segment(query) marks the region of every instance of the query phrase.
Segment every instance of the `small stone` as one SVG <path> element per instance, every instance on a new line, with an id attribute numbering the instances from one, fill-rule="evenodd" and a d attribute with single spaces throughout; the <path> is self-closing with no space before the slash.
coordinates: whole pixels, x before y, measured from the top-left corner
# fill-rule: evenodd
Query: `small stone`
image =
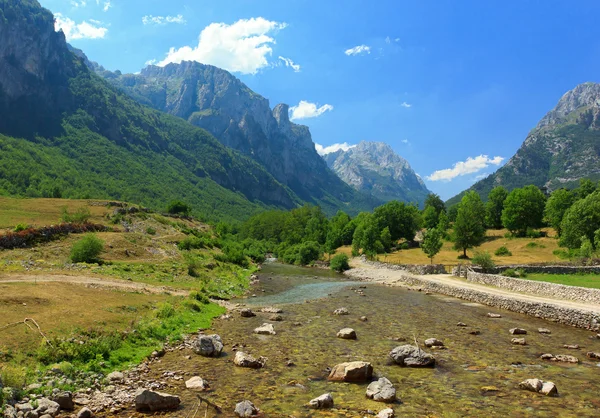
<path id="1" fill-rule="evenodd" d="M 369 319 L 365 316 L 361 316 L 360 319 L 360 321 L 365 322 L 369 321 L 367 320 Z"/>
<path id="2" fill-rule="evenodd" d="M 287 360 L 286 362 L 286 366 L 288 367 L 292 367 L 296 365 L 295 364 L 292 360 Z"/>
<path id="3" fill-rule="evenodd" d="M 509 330 L 510 334 L 515 335 L 526 335 L 527 333 L 528 332 L 524 329 L 520 328 L 513 328 Z"/>
<path id="4" fill-rule="evenodd" d="M 528 379 L 518 384 L 520 385 L 518 386 L 522 389 L 534 392 L 538 392 L 542 389 L 543 385 L 542 381 L 538 379 Z"/>
<path id="5" fill-rule="evenodd" d="M 340 363 L 333 367 L 328 377 L 329 382 L 330 381 L 359 382 L 367 382 L 371 380 L 373 372 L 373 368 L 370 362 L 359 361 Z"/>
<path id="6" fill-rule="evenodd" d="M 566 344 L 562 346 L 564 347 L 562 348 L 571 349 L 579 349 L 580 347 L 580 346 L 576 344 L 572 345 Z"/>
<path id="7" fill-rule="evenodd" d="M 430 354 L 417 347 L 410 345 L 402 345 L 394 348 L 388 355 L 394 360 L 394 362 L 402 366 L 413 367 L 435 367 L 435 358 Z"/>
<path id="8" fill-rule="evenodd" d="M 220 336 L 216 334 L 210 335 L 202 335 L 202 333 L 194 343 L 193 348 L 194 352 L 203 356 L 208 357 L 219 357 L 221 354 L 224 347 L 222 340 Z"/>
<path id="9" fill-rule="evenodd" d="M 283 310 L 279 308 L 271 307 L 265 307 L 261 309 L 261 312 L 266 313 L 275 313 L 273 314 L 283 313 Z"/>
<path id="10" fill-rule="evenodd" d="M 376 418 L 394 418 L 395 416 L 394 410 L 390 408 L 388 408 L 381 411 L 377 414 Z"/>
<path id="11" fill-rule="evenodd" d="M 124 377 L 123 373 L 116 371 L 114 371 L 107 376 L 107 380 L 112 383 L 120 383 L 123 381 Z"/>
<path id="12" fill-rule="evenodd" d="M 556 385 L 552 382 L 544 382 L 542 387 L 539 392 L 547 396 L 555 397 L 558 396 L 558 391 Z"/>
<path id="13" fill-rule="evenodd" d="M 355 330 L 351 328 L 343 328 L 337 333 L 337 337 L 343 339 L 353 339 L 353 340 L 357 339 L 357 336 Z"/>
<path id="14" fill-rule="evenodd" d="M 593 359 L 600 359 L 600 353 L 594 352 L 589 352 L 586 354 L 588 358 Z"/>
<path id="15" fill-rule="evenodd" d="M 469 334 L 472 335 L 479 335 L 482 333 L 478 330 L 472 330 L 474 331 L 470 331 Z"/>
<path id="16" fill-rule="evenodd" d="M 375 401 L 388 403 L 396 401 L 396 390 L 391 382 L 387 378 L 383 377 L 376 381 L 369 384 L 366 391 L 366 397 Z"/>
<path id="17" fill-rule="evenodd" d="M 555 356 L 549 353 L 545 353 L 540 356 L 540 359 L 545 360 L 555 360 Z"/>
<path id="18" fill-rule="evenodd" d="M 53 417 L 57 415 L 60 410 L 60 405 L 57 403 L 46 398 L 42 398 L 37 401 L 38 402 L 38 406 L 35 411 L 38 415 L 38 416 L 46 414 Z"/>
<path id="19" fill-rule="evenodd" d="M 269 317 L 269 320 L 274 321 L 283 321 L 283 316 L 279 314 L 274 314 Z"/>
<path id="20" fill-rule="evenodd" d="M 430 338 L 424 341 L 425 346 L 430 348 L 433 347 L 444 347 L 444 343 L 436 338 Z"/>
<path id="21" fill-rule="evenodd" d="M 511 341 L 512 344 L 517 345 L 526 345 L 526 341 L 525 338 L 512 338 Z"/>
<path id="22" fill-rule="evenodd" d="M 207 390 L 209 386 L 205 380 L 198 376 L 194 376 L 185 382 L 185 385 L 187 389 L 196 390 L 201 390 L 199 391 Z"/>
<path id="23" fill-rule="evenodd" d="M 549 329 L 545 328 L 538 328 L 538 332 L 541 334 L 551 334 L 551 331 Z"/>
<path id="24" fill-rule="evenodd" d="M 331 408 L 334 406 L 334 402 L 333 398 L 330 393 L 327 393 L 313 399 L 309 402 L 309 407 L 313 408 L 314 409 L 324 409 Z"/>
<path id="25" fill-rule="evenodd" d="M 457 325 L 459 327 L 467 327 L 467 324 L 463 322 L 458 322 Z"/>
<path id="26" fill-rule="evenodd" d="M 239 367 L 254 368 L 256 369 L 264 367 L 266 362 L 266 358 L 262 357 L 256 358 L 248 354 L 241 351 L 237 351 L 234 360 L 234 364 Z"/>
<path id="27" fill-rule="evenodd" d="M 52 400 L 60 405 L 61 410 L 65 410 L 72 411 L 75 407 L 72 393 L 67 391 L 59 392 L 52 396 Z"/>
<path id="28" fill-rule="evenodd" d="M 235 411 L 234 411 L 237 417 L 250 417 L 258 415 L 259 411 L 250 400 L 245 400 L 241 402 L 237 404 L 236 403 Z"/>
<path id="29" fill-rule="evenodd" d="M 82 407 L 78 412 L 76 416 L 76 418 L 94 418 L 95 415 L 94 414 L 89 408 L 85 407 Z"/>
<path id="30" fill-rule="evenodd" d="M 259 327 L 255 328 L 253 332 L 256 334 L 263 335 L 275 335 L 276 333 L 272 324 L 268 323 L 264 323 Z"/>
<path id="31" fill-rule="evenodd" d="M 573 356 L 569 355 L 568 355 L 561 354 L 553 356 L 555 357 L 554 361 L 570 363 L 574 363 L 575 364 L 579 363 L 579 359 Z"/>
<path id="32" fill-rule="evenodd" d="M 240 316 L 243 317 L 247 318 L 256 316 L 256 315 L 251 309 L 247 308 L 240 310 Z"/>
<path id="33" fill-rule="evenodd" d="M 490 318 L 501 318 L 503 317 L 499 314 L 493 313 L 487 313 L 487 316 Z"/>
<path id="34" fill-rule="evenodd" d="M 347 308 L 344 307 L 336 309 L 333 313 L 335 315 L 349 315 L 349 312 Z"/>

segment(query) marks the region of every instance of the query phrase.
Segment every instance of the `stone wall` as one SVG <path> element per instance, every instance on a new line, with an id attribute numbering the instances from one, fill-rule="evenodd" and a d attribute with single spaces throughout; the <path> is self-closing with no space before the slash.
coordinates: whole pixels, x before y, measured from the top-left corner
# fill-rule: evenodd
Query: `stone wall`
<path id="1" fill-rule="evenodd" d="M 404 271 L 414 274 L 420 275 L 441 274 L 446 274 L 444 265 L 440 264 L 425 264 L 421 265 L 411 264 L 396 264 L 384 263 L 373 261 L 369 261 L 363 256 L 363 262 L 376 268 L 387 268 L 385 269 Z"/>
<path id="2" fill-rule="evenodd" d="M 507 269 L 521 269 L 527 273 L 564 274 L 591 273 L 600 274 L 600 266 L 583 266 L 561 265 L 504 265 L 488 269 L 488 273 L 499 274 Z M 482 271 L 481 267 L 477 266 L 470 266 L 471 269 L 481 273 Z"/>
<path id="3" fill-rule="evenodd" d="M 543 296 L 562 299 L 600 304 L 600 289 L 592 289 L 574 286 L 570 286 L 545 282 L 514 278 L 491 274 L 483 274 L 472 270 L 468 270 L 467 275 L 467 280 L 476 283 L 493 286 L 517 292 L 529 293 L 538 296 Z"/>
<path id="4" fill-rule="evenodd" d="M 543 303 L 519 300 L 469 289 L 455 287 L 407 275 L 402 277 L 402 281 L 406 284 L 412 286 L 417 286 L 424 291 L 438 293 L 498 308 L 529 315 L 576 327 L 598 331 L 600 328 L 600 315 L 590 311 L 583 310 L 572 308 L 565 308 L 547 303 Z"/>

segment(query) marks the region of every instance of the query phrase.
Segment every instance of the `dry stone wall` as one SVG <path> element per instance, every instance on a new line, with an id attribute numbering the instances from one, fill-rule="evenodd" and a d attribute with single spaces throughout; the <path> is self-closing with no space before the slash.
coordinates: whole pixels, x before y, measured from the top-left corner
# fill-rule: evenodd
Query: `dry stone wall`
<path id="1" fill-rule="evenodd" d="M 376 268 L 384 268 L 392 270 L 405 271 L 414 274 L 419 275 L 442 274 L 446 274 L 444 265 L 440 264 L 425 264 L 421 265 L 409 264 L 394 264 L 384 263 L 373 261 L 369 261 L 363 256 L 363 262 Z"/>

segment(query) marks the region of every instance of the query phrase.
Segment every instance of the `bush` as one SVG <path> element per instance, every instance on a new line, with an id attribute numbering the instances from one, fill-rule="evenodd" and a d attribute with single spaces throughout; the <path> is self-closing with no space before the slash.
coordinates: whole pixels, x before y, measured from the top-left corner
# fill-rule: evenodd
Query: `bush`
<path id="1" fill-rule="evenodd" d="M 554 255 L 561 259 L 567 260 L 571 260 L 575 258 L 579 257 L 579 250 L 577 249 L 557 249 L 553 251 L 553 255 Z"/>
<path id="2" fill-rule="evenodd" d="M 74 213 L 69 213 L 69 212 L 67 207 L 62 207 L 61 212 L 61 218 L 63 222 L 70 223 L 87 223 L 91 215 L 89 208 L 85 207 L 81 207 L 77 209 Z"/>
<path id="3" fill-rule="evenodd" d="M 510 250 L 506 247 L 504 246 L 502 246 L 496 250 L 494 254 L 497 256 L 512 256 L 512 254 Z"/>
<path id="4" fill-rule="evenodd" d="M 150 235 L 155 235 L 157 231 L 153 228 L 152 227 L 148 227 L 146 230 L 146 233 Z"/>
<path id="5" fill-rule="evenodd" d="M 191 213 L 191 206 L 181 201 L 171 201 L 167 207 L 167 212 L 170 214 L 178 215 L 187 216 Z"/>
<path id="6" fill-rule="evenodd" d="M 14 229 L 14 232 L 20 232 L 29 229 L 29 227 L 28 225 L 23 223 L 20 223 L 16 225 Z"/>
<path id="7" fill-rule="evenodd" d="M 532 239 L 544 237 L 546 234 L 542 231 L 531 228 L 527 228 L 525 235 L 528 238 L 534 238 Z"/>
<path id="8" fill-rule="evenodd" d="M 510 268 L 505 270 L 500 274 L 503 276 L 515 278 L 524 278 L 527 276 L 526 272 L 522 269 L 514 269 Z"/>
<path id="9" fill-rule="evenodd" d="M 349 269 L 350 269 L 349 262 L 348 264 L 349 257 L 345 254 L 341 253 L 336 255 L 331 259 L 330 266 L 331 269 L 340 273 Z"/>
<path id="10" fill-rule="evenodd" d="M 189 298 L 194 300 L 203 304 L 209 304 L 210 302 L 209 298 L 208 297 L 204 292 L 194 290 L 196 291 L 191 291 L 189 295 Z"/>
<path id="11" fill-rule="evenodd" d="M 546 248 L 545 245 L 534 242 L 531 242 L 526 245 L 526 248 L 532 249 L 537 248 Z"/>
<path id="12" fill-rule="evenodd" d="M 399 245 L 401 246 L 399 248 L 402 250 L 406 250 L 410 249 L 410 244 L 407 242 L 403 242 L 403 243 Z"/>
<path id="13" fill-rule="evenodd" d="M 166 319 L 174 316 L 176 312 L 174 306 L 171 304 L 166 302 L 158 305 L 157 309 L 155 313 L 155 316 L 160 319 Z"/>
<path id="14" fill-rule="evenodd" d="M 71 251 L 71 261 L 75 263 L 85 262 L 83 263 L 96 263 L 100 261 L 98 257 L 103 250 L 103 246 L 104 242 L 98 238 L 95 234 L 87 234 L 81 239 L 73 244 Z"/>
<path id="15" fill-rule="evenodd" d="M 249 263 L 248 259 L 245 255 L 243 246 L 241 244 L 234 242 L 227 242 L 223 244 L 222 249 L 223 254 L 216 254 L 215 259 L 222 262 L 227 262 L 235 264 L 245 268 L 249 267 Z"/>
<path id="16" fill-rule="evenodd" d="M 491 255 L 487 252 L 476 252 L 472 259 L 472 264 L 480 266 L 483 270 L 485 273 L 495 267 L 495 264 L 492 259 Z"/>
<path id="17" fill-rule="evenodd" d="M 206 237 L 188 236 L 184 240 L 180 241 L 177 245 L 180 250 L 186 250 L 188 251 L 193 249 L 212 248 L 214 246 L 211 238 Z"/>

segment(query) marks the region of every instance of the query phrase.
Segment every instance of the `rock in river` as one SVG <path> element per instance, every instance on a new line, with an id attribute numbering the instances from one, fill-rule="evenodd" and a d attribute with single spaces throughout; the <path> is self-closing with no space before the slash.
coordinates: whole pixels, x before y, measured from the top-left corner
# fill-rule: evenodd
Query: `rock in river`
<path id="1" fill-rule="evenodd" d="M 394 410 L 390 408 L 386 408 L 378 413 L 376 417 L 377 418 L 394 418 L 395 416 Z"/>
<path id="2" fill-rule="evenodd" d="M 240 316 L 246 318 L 253 317 L 257 315 L 252 311 L 252 310 L 248 308 L 245 308 L 240 311 Z"/>
<path id="3" fill-rule="evenodd" d="M 355 362 L 350 362 L 338 364 L 332 369 L 327 379 L 331 381 L 358 382 L 367 382 L 371 380 L 373 372 L 373 368 L 370 363 L 361 361 L 353 361 Z"/>
<path id="4" fill-rule="evenodd" d="M 199 391 L 207 390 L 209 387 L 208 383 L 205 380 L 198 376 L 194 376 L 185 382 L 185 385 L 187 389 L 196 390 L 201 390 Z"/>
<path id="5" fill-rule="evenodd" d="M 402 366 L 413 367 L 431 367 L 435 366 L 435 358 L 430 354 L 412 345 L 403 345 L 395 348 L 388 354 L 394 361 L 396 363 Z"/>
<path id="6" fill-rule="evenodd" d="M 343 328 L 337 333 L 337 337 L 339 338 L 346 339 L 356 339 L 357 337 L 355 330 L 351 328 Z"/>
<path id="7" fill-rule="evenodd" d="M 375 401 L 384 402 L 394 402 L 396 399 L 396 391 L 392 383 L 386 378 L 382 377 L 376 381 L 369 384 L 367 388 L 366 393 L 367 398 L 372 399 Z"/>
<path id="8" fill-rule="evenodd" d="M 526 335 L 527 333 L 528 332 L 524 329 L 520 328 L 513 328 L 508 331 L 513 335 Z"/>
<path id="9" fill-rule="evenodd" d="M 444 347 L 444 343 L 436 338 L 430 338 L 426 340 L 425 341 L 424 343 L 426 347 Z"/>
<path id="10" fill-rule="evenodd" d="M 250 400 L 245 400 L 244 401 L 237 404 L 236 405 L 235 409 L 235 413 L 237 417 L 250 417 L 258 415 L 259 411 Z"/>
<path id="11" fill-rule="evenodd" d="M 276 333 L 272 324 L 268 323 L 264 323 L 259 327 L 255 328 L 253 332 L 257 334 L 264 335 L 275 335 Z"/>
<path id="12" fill-rule="evenodd" d="M 349 315 L 349 312 L 347 308 L 344 307 L 336 309 L 333 313 L 335 315 Z"/>
<path id="13" fill-rule="evenodd" d="M 257 359 L 249 354 L 241 351 L 238 351 L 235 356 L 234 363 L 236 366 L 256 369 L 264 367 L 266 362 L 266 358 L 261 356 Z"/>
<path id="14" fill-rule="evenodd" d="M 518 384 L 521 389 L 522 389 L 538 393 L 541 393 L 547 396 L 558 396 L 558 391 L 555 384 L 552 382 L 544 382 L 539 379 L 528 379 Z"/>
<path id="15" fill-rule="evenodd" d="M 525 338 L 512 338 L 511 341 L 512 344 L 517 345 L 526 345 L 526 341 Z"/>
<path id="16" fill-rule="evenodd" d="M 208 357 L 219 357 L 224 347 L 220 336 L 216 334 L 211 335 L 200 335 L 194 343 L 193 348 L 194 352 L 203 356 Z"/>
<path id="17" fill-rule="evenodd" d="M 139 389 L 135 395 L 135 403 L 136 411 L 148 411 L 152 412 L 156 411 L 173 410 L 178 408 L 180 404 L 180 397 L 164 393 L 157 392 L 146 389 Z"/>
<path id="18" fill-rule="evenodd" d="M 330 393 L 326 393 L 314 399 L 313 399 L 309 402 L 309 406 L 314 409 L 322 409 L 331 408 L 334 406 L 334 402 L 333 398 Z"/>

